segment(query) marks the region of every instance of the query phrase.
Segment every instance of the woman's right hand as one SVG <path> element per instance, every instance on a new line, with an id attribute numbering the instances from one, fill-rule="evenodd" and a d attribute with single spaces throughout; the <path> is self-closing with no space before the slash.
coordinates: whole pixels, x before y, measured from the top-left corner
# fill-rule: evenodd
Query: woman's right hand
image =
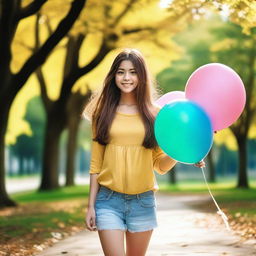
<path id="1" fill-rule="evenodd" d="M 87 211 L 86 218 L 86 225 L 87 229 L 91 231 L 95 231 L 97 230 L 96 223 L 96 216 L 94 207 L 89 207 Z"/>

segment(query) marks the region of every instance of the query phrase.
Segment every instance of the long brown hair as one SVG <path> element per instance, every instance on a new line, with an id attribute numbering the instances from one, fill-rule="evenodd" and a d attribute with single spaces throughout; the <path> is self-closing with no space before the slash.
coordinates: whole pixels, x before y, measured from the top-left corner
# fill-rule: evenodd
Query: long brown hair
<path id="1" fill-rule="evenodd" d="M 117 107 L 119 103 L 121 94 L 120 89 L 116 86 L 115 77 L 118 69 L 122 61 L 127 60 L 131 61 L 136 71 L 138 78 L 138 84 L 134 91 L 138 107 L 138 111 L 144 124 L 145 130 L 145 137 L 142 145 L 146 148 L 153 148 L 157 146 L 157 143 L 154 134 L 154 125 L 155 115 L 153 103 L 153 98 L 156 93 L 153 84 L 152 79 L 150 79 L 146 64 L 144 59 L 140 52 L 134 49 L 125 49 L 117 55 L 104 81 L 103 88 L 101 92 L 97 96 L 92 98 L 90 102 L 86 107 L 84 111 L 84 115 L 88 115 L 88 109 L 92 110 L 92 124 L 94 128 L 94 136 L 93 140 L 98 142 L 103 145 L 109 144 L 109 130 L 112 122 L 115 116 Z"/>

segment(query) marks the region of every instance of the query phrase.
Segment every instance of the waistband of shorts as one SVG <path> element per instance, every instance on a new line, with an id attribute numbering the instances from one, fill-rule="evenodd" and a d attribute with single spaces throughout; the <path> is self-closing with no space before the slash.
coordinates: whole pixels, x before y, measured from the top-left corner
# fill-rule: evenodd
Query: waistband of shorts
<path id="1" fill-rule="evenodd" d="M 142 193 L 136 194 L 127 194 L 114 191 L 104 186 L 100 186 L 99 192 L 100 191 L 104 191 L 115 195 L 116 196 L 121 197 L 127 199 L 139 198 L 145 196 L 154 195 L 154 191 L 150 190 Z"/>

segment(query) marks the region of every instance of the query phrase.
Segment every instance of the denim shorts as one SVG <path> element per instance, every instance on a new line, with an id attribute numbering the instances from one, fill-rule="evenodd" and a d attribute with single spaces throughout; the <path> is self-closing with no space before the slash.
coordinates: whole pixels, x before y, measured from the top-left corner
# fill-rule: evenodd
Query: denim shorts
<path id="1" fill-rule="evenodd" d="M 132 232 L 142 232 L 154 229 L 157 225 L 156 214 L 156 207 L 155 196 L 153 191 L 149 191 L 139 194 L 132 195 L 126 194 L 121 193 L 113 191 L 105 187 L 101 186 L 96 198 L 95 208 L 96 212 L 96 224 L 98 230 L 122 230 Z"/>

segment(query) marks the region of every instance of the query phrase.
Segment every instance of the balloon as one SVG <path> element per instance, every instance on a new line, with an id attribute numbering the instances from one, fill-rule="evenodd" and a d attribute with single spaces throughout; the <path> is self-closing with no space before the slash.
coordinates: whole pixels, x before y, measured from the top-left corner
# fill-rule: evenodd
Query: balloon
<path id="1" fill-rule="evenodd" d="M 192 164 L 200 161 L 208 154 L 213 142 L 213 135 L 211 122 L 205 111 L 196 103 L 186 100 L 181 100 L 179 101 L 174 101 L 165 105 L 159 112 L 156 118 L 154 126 L 155 130 L 155 136 L 159 146 L 164 152 L 172 158 L 180 162 Z"/>
<path id="2" fill-rule="evenodd" d="M 157 99 L 155 103 L 158 105 L 162 107 L 166 104 L 172 101 L 173 100 L 181 99 L 185 99 L 185 93 L 182 91 L 171 91 L 173 92 L 169 92 L 165 94 L 158 99 Z"/>
<path id="3" fill-rule="evenodd" d="M 223 129 L 231 125 L 238 119 L 244 108 L 246 99 L 246 92 L 242 80 L 234 70 L 227 66 L 219 63 L 212 63 L 203 66 L 194 71 L 188 80 L 185 89 L 186 98 L 199 104 L 207 113 L 212 121 L 213 129 L 215 131 Z"/>

